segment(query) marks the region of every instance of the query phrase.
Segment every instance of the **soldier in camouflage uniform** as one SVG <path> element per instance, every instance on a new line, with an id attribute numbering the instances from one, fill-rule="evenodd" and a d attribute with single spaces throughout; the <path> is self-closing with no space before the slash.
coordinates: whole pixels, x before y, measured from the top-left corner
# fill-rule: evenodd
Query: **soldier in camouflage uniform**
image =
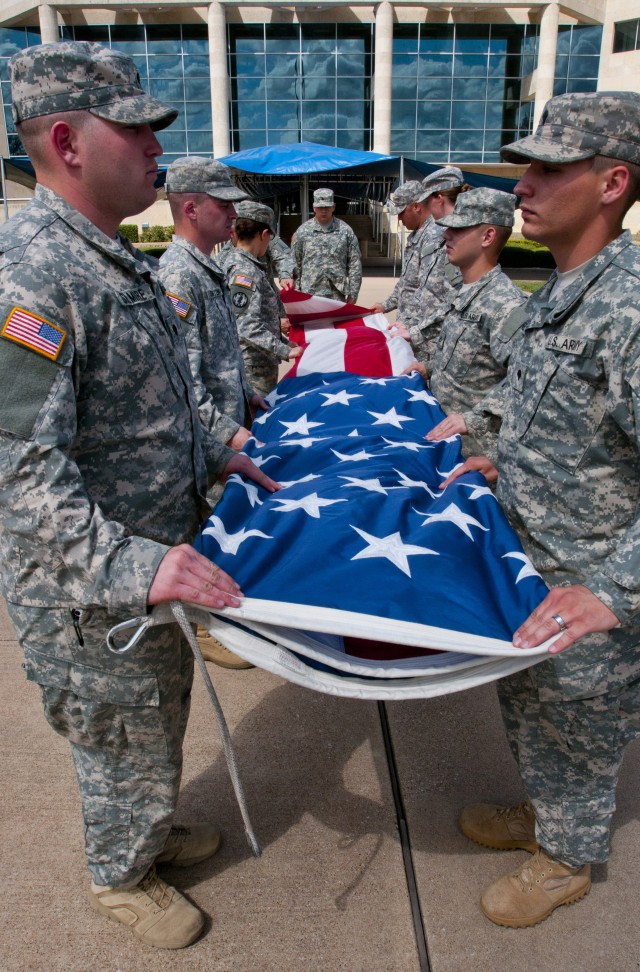
<path id="1" fill-rule="evenodd" d="M 258 202 L 246 201 L 238 205 L 235 232 L 237 241 L 234 251 L 226 262 L 227 281 L 229 288 L 248 378 L 260 394 L 267 395 L 277 384 L 279 363 L 300 356 L 301 348 L 282 337 L 280 326 L 280 302 L 278 294 L 267 273 L 263 260 L 269 240 L 276 234 L 275 216 L 271 208 Z"/>
<path id="2" fill-rule="evenodd" d="M 180 780 L 182 740 L 188 714 L 193 662 L 176 626 L 155 627 L 127 657 L 111 655 L 104 640 L 111 626 L 164 600 L 183 599 L 214 607 L 238 603 L 238 586 L 190 546 L 204 510 L 208 474 L 242 471 L 274 488 L 250 462 L 215 440 L 200 424 L 180 322 L 148 262 L 117 233 L 121 220 L 153 203 L 160 145 L 153 131 L 172 123 L 177 111 L 145 95 L 132 60 L 96 44 L 64 42 L 21 50 L 10 61 L 14 121 L 39 178 L 34 200 L 0 230 L 0 364 L 3 405 L 0 423 L 1 573 L 9 613 L 24 651 L 27 677 L 40 686 L 46 717 L 54 729 L 69 740 L 81 791 L 87 860 L 93 880 L 89 896 L 93 909 L 124 923 L 143 941 L 166 949 L 187 946 L 201 933 L 205 921 L 199 910 L 157 876 L 153 860 L 187 864 L 214 854 L 220 839 L 214 827 L 171 829 Z"/>
<path id="3" fill-rule="evenodd" d="M 160 259 L 159 277 L 185 325 L 185 335 L 201 421 L 217 438 L 235 450 L 240 450 L 251 435 L 243 425 L 250 407 L 265 407 L 264 401 L 254 393 L 246 378 L 232 309 L 224 273 L 210 254 L 214 245 L 228 238 L 236 212 L 233 203 L 247 198 L 246 193 L 232 184 L 227 167 L 215 160 L 192 157 L 177 159 L 168 168 L 165 186 L 176 230 L 173 241 Z"/>
<path id="4" fill-rule="evenodd" d="M 470 433 L 463 445 L 466 455 L 487 455 L 495 461 L 496 431 L 474 436 L 470 411 L 505 377 L 508 354 L 500 337 L 504 325 L 526 301 L 526 296 L 502 271 L 498 262 L 500 254 L 511 233 L 516 199 L 515 195 L 488 188 L 476 188 L 459 196 L 453 212 L 438 221 L 445 230 L 444 237 L 449 261 L 461 271 L 463 283 L 445 308 L 437 347 L 431 365 L 430 388 L 449 417 L 426 435 L 431 442 L 455 434 Z"/>
<path id="5" fill-rule="evenodd" d="M 442 230 L 438 227 L 438 234 L 422 241 L 419 257 L 419 272 L 416 278 L 416 286 L 410 290 L 398 311 L 396 323 L 402 325 L 401 333 L 410 340 L 418 361 L 428 367 L 435 350 L 444 311 L 453 297 L 461 281 L 460 272 L 448 262 Z M 446 167 L 430 174 L 422 182 L 423 203 L 437 227 L 437 220 L 451 213 L 459 194 L 467 191 L 471 187 L 464 182 L 461 171 L 454 167 Z"/>
<path id="6" fill-rule="evenodd" d="M 481 900 L 484 913 L 494 922 L 519 928 L 537 923 L 559 906 L 582 898 L 590 889 L 590 864 L 607 860 L 617 781 L 625 747 L 640 732 L 640 555 L 638 511 L 640 507 L 640 253 L 622 226 L 624 215 L 640 193 L 640 94 L 628 92 L 559 95 L 547 104 L 536 133 L 502 149 L 507 161 L 531 164 L 515 188 L 521 199 L 524 235 L 549 246 L 559 268 L 527 304 L 527 315 L 512 351 L 505 387 L 503 420 L 498 445 L 498 496 L 533 563 L 551 587 L 549 595 L 513 636 L 516 648 L 535 646 L 556 635 L 549 660 L 501 682 L 499 691 L 506 730 L 530 801 L 513 809 L 481 804 L 464 810 L 460 823 L 466 834 L 486 846 L 540 848 L 518 871 L 489 888 Z"/>
<path id="7" fill-rule="evenodd" d="M 440 246 L 443 232 L 436 222 L 431 212 L 429 199 L 433 200 L 435 191 L 433 176 L 439 177 L 437 172 L 430 177 L 431 186 L 415 180 L 404 183 L 391 195 L 391 203 L 396 210 L 398 219 L 409 232 L 404 249 L 402 272 L 390 296 L 384 302 L 373 305 L 372 311 L 384 313 L 397 309 L 397 319 L 409 327 L 423 315 L 418 299 L 425 275 L 423 264 L 428 265 L 430 256 L 434 251 L 434 244 Z M 443 187 L 462 186 L 464 180 L 460 170 L 452 168 L 438 171 L 449 174 L 434 183 Z"/>
<path id="8" fill-rule="evenodd" d="M 295 277 L 297 289 L 303 292 L 355 303 L 360 289 L 362 278 L 362 263 L 360 249 L 356 235 L 348 224 L 334 216 L 335 208 L 333 190 L 319 189 L 314 191 L 313 202 L 315 217 L 299 227 L 293 239 L 292 250 L 295 263 Z"/>
<path id="9" fill-rule="evenodd" d="M 251 387 L 246 377 L 235 321 L 224 272 L 210 255 L 214 245 L 228 239 L 236 212 L 233 203 L 247 198 L 246 193 L 232 184 L 228 167 L 215 160 L 198 157 L 176 159 L 168 168 L 165 186 L 176 230 L 173 241 L 160 259 L 159 276 L 183 323 L 191 370 L 201 422 L 215 437 L 235 451 L 240 451 L 251 436 L 245 425 L 258 408 L 268 408 L 267 403 Z M 198 629 L 198 640 L 204 658 L 226 668 L 241 669 L 253 668 L 252 664 L 236 656 L 202 627 Z M 224 486 L 217 481 L 206 495 L 212 507 L 219 501 Z"/>
<path id="10" fill-rule="evenodd" d="M 281 316 L 281 330 L 285 335 L 289 333 L 290 326 L 285 307 L 279 295 L 279 290 L 288 290 L 294 288 L 294 264 L 292 252 L 277 234 L 270 242 L 265 255 L 262 260 L 272 285 L 278 296 L 279 311 Z M 226 272 L 227 264 L 234 254 L 236 241 L 234 227 L 231 231 L 231 238 L 222 248 L 216 256 L 216 262 Z M 276 281 L 276 277 L 279 282 L 279 287 Z"/>

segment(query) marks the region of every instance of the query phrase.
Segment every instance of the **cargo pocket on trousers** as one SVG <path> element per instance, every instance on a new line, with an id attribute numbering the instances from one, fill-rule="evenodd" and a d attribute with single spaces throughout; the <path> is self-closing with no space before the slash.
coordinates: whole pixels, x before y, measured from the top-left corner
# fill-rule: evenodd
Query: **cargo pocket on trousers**
<path id="1" fill-rule="evenodd" d="M 126 804 L 115 804 L 109 800 L 100 798 L 92 798 L 84 796 L 82 808 L 85 830 L 85 848 L 89 865 L 126 865 L 129 854 L 129 839 L 132 815 L 131 807 Z"/>
<path id="2" fill-rule="evenodd" d="M 103 749 L 128 754 L 135 758 L 166 754 L 167 743 L 159 708 L 159 691 L 156 675 L 120 675 L 56 658 L 32 649 L 25 649 L 25 670 L 28 678 L 41 686 L 45 715 L 53 729 L 76 745 Z"/>

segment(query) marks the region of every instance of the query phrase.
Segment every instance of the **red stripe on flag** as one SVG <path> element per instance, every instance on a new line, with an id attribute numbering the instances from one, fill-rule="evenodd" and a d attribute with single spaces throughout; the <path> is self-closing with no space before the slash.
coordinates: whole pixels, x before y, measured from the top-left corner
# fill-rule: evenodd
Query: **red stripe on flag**
<path id="1" fill-rule="evenodd" d="M 344 352 L 344 371 L 369 377 L 387 377 L 392 375 L 392 365 L 385 336 L 380 332 L 364 325 L 346 327 L 347 333 L 347 339 Z"/>

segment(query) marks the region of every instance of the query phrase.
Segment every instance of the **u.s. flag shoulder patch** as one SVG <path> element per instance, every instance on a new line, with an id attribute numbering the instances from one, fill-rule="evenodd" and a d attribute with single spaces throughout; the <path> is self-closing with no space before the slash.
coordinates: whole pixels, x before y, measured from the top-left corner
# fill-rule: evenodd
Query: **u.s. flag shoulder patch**
<path id="1" fill-rule="evenodd" d="M 16 343 L 20 344 L 53 361 L 57 360 L 67 335 L 65 331 L 57 325 L 21 307 L 14 306 L 7 317 L 1 330 L 0 335 Z"/>
<path id="2" fill-rule="evenodd" d="M 182 318 L 186 318 L 191 307 L 191 303 L 184 299 L 172 293 L 167 291 L 166 295 L 173 305 L 178 315 Z"/>
<path id="3" fill-rule="evenodd" d="M 244 274 L 235 274 L 230 283 L 230 287 L 235 285 L 253 289 L 254 285 L 254 281 L 252 277 Z"/>

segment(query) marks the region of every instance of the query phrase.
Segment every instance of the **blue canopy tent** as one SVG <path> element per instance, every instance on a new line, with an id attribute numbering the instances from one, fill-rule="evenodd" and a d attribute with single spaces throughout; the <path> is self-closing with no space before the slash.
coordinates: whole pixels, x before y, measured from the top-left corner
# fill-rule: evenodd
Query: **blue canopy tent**
<path id="1" fill-rule="evenodd" d="M 288 193 L 295 184 L 289 177 L 295 175 L 302 177 L 303 202 L 302 211 L 305 219 L 305 197 L 308 204 L 308 195 L 312 180 L 308 177 L 323 175 L 317 184 L 334 188 L 334 192 L 352 199 L 366 198 L 385 201 L 394 186 L 407 179 L 420 179 L 442 166 L 403 157 L 346 149 L 306 141 L 295 144 L 268 145 L 234 153 L 219 160 L 242 173 L 238 180 L 251 187 L 253 194 L 279 196 L 279 180 L 283 180 Z M 512 192 L 516 180 L 475 173 L 465 173 L 465 177 L 472 186 L 487 186 Z M 275 191 L 265 192 L 266 186 Z M 256 178 L 266 176 L 271 179 Z"/>

